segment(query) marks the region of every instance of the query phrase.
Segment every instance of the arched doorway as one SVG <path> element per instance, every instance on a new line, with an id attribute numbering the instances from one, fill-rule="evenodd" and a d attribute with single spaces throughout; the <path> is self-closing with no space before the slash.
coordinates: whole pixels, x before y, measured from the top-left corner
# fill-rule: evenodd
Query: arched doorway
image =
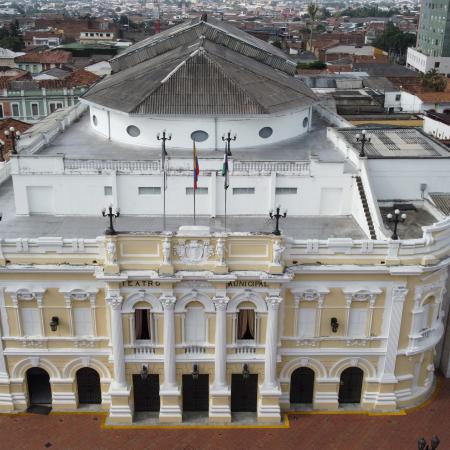
<path id="1" fill-rule="evenodd" d="M 78 395 L 78 404 L 101 404 L 101 392 L 100 379 L 99 375 L 96 370 L 88 367 L 85 367 L 78 370 L 76 374 L 77 385 Z"/>
<path id="2" fill-rule="evenodd" d="M 43 405 L 51 405 L 52 401 L 52 398 L 49 374 L 43 369 L 38 367 L 34 367 L 27 370 L 26 374 L 28 390 L 29 402 L 30 406 Z"/>
<path id="3" fill-rule="evenodd" d="M 314 379 L 315 375 L 313 370 L 309 368 L 305 367 L 300 367 L 295 370 L 291 376 L 290 391 L 290 403 L 313 403 Z"/>
<path id="4" fill-rule="evenodd" d="M 360 368 L 356 367 L 349 367 L 343 371 L 340 378 L 339 399 L 339 404 L 354 403 L 360 403 L 361 399 L 362 386 L 364 374 Z"/>

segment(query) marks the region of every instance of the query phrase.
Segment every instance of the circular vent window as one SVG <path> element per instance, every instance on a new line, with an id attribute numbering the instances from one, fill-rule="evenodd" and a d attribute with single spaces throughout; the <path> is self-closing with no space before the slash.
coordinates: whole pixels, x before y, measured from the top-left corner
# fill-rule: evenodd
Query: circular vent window
<path id="1" fill-rule="evenodd" d="M 208 133 L 202 130 L 198 130 L 191 133 L 191 139 L 196 142 L 203 142 L 207 140 L 209 136 Z"/>
<path id="2" fill-rule="evenodd" d="M 306 128 L 308 126 L 309 120 L 306 116 L 303 121 L 303 127 Z"/>
<path id="3" fill-rule="evenodd" d="M 92 117 L 92 121 L 95 127 L 96 126 L 98 125 L 98 120 L 96 116 L 94 114 Z"/>
<path id="4" fill-rule="evenodd" d="M 273 129 L 270 127 L 265 127 L 259 130 L 259 136 L 264 139 L 269 138 L 273 133 Z"/>
<path id="5" fill-rule="evenodd" d="M 127 133 L 132 137 L 138 137 L 140 134 L 140 129 L 137 127 L 133 125 L 131 125 L 127 127 Z"/>

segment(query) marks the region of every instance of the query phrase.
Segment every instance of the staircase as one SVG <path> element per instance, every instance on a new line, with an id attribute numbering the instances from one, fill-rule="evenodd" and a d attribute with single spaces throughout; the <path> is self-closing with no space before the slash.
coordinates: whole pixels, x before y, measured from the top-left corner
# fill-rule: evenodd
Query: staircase
<path id="1" fill-rule="evenodd" d="M 362 182 L 361 177 L 357 176 L 355 177 L 358 188 L 359 193 L 362 203 L 365 215 L 369 230 L 371 239 L 376 240 L 377 238 L 373 222 L 368 205 L 367 199 Z"/>

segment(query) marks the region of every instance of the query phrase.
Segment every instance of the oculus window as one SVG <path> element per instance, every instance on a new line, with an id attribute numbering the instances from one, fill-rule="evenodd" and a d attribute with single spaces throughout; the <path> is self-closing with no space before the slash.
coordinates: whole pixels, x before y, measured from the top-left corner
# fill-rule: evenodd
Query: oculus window
<path id="1" fill-rule="evenodd" d="M 138 137 L 140 134 L 140 129 L 137 127 L 133 125 L 129 125 L 126 130 L 129 136 L 130 135 L 132 137 Z"/>

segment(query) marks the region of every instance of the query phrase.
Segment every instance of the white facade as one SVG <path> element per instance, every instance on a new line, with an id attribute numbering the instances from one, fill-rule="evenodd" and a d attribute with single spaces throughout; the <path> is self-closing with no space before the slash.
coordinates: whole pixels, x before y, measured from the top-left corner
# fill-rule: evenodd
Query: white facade
<path id="1" fill-rule="evenodd" d="M 237 117 L 229 117 L 163 116 L 147 117 L 127 115 L 116 111 L 111 111 L 90 105 L 91 126 L 94 131 L 111 140 L 119 143 L 155 148 L 159 147 L 160 143 L 155 136 L 163 129 L 172 134 L 171 148 L 178 148 L 192 149 L 192 142 L 191 133 L 200 130 L 206 132 L 208 137 L 205 141 L 196 143 L 197 149 L 223 149 L 222 136 L 230 130 L 240 138 L 233 144 L 233 148 L 247 148 L 276 143 L 300 136 L 308 132 L 311 118 L 311 107 L 298 110 L 285 111 L 278 114 L 251 117 L 247 116 Z M 268 126 L 273 130 L 270 137 L 264 138 L 259 135 L 260 130 Z M 135 137 L 128 132 L 130 126 L 137 127 L 139 135 Z"/>
<path id="2" fill-rule="evenodd" d="M 428 56 L 422 53 L 415 48 L 408 48 L 406 65 L 407 67 L 420 72 L 423 73 L 429 72 L 430 70 L 435 69 L 440 73 L 447 75 L 450 74 L 450 57 L 446 57 Z"/>
<path id="3" fill-rule="evenodd" d="M 450 125 L 434 119 L 425 115 L 424 119 L 423 130 L 427 133 L 438 139 L 446 140 L 450 140 Z"/>

